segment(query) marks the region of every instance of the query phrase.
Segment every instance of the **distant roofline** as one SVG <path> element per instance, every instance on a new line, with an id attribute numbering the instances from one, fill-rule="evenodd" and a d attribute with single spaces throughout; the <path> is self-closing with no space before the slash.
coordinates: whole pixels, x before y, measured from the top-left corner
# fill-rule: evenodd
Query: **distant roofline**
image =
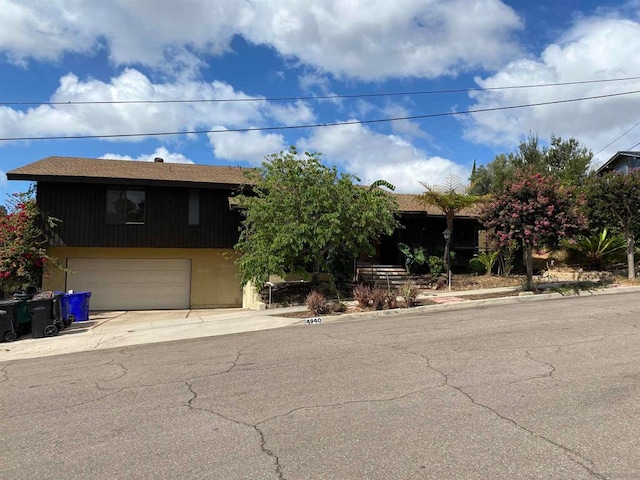
<path id="1" fill-rule="evenodd" d="M 618 151 L 608 160 L 596 170 L 596 173 L 600 173 L 608 169 L 610 165 L 616 161 L 620 156 L 624 156 L 635 157 L 640 158 L 640 151 Z"/>

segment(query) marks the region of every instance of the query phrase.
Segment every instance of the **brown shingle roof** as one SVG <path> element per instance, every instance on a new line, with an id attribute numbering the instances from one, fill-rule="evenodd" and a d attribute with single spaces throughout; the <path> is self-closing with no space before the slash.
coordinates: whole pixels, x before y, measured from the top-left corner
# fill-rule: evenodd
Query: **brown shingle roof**
<path id="1" fill-rule="evenodd" d="M 398 212 L 403 213 L 426 213 L 430 215 L 438 215 L 443 216 L 443 213 L 436 207 L 432 205 L 426 205 L 418 199 L 417 195 L 409 194 L 393 193 L 394 196 L 398 204 Z M 478 207 L 471 207 L 463 209 L 456 217 L 477 217 L 478 211 Z"/>
<path id="2" fill-rule="evenodd" d="M 35 162 L 8 172 L 7 177 L 11 180 L 54 181 L 80 181 L 84 182 L 97 181 L 125 181 L 130 180 L 143 181 L 151 183 L 183 183 L 229 185 L 237 186 L 246 183 L 244 172 L 250 169 L 240 167 L 154 162 L 115 160 L 52 156 Z"/>

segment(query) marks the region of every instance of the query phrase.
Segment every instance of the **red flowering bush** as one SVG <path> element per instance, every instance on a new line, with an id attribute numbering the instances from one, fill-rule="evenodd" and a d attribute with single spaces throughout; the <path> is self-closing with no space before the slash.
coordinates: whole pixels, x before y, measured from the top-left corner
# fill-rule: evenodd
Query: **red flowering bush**
<path id="1" fill-rule="evenodd" d="M 41 226 L 54 226 L 55 220 L 44 215 L 39 210 L 31 191 L 24 193 L 18 193 L 13 195 L 8 203 L 8 212 L 6 216 L 0 217 L 0 286 L 2 291 L 9 292 L 31 285 L 40 286 L 43 266 L 52 259 L 47 254 L 44 246 L 45 238 Z"/>
<path id="2" fill-rule="evenodd" d="M 527 285 L 530 290 L 533 286 L 532 281 L 532 253 L 534 248 L 558 245 L 562 240 L 571 238 L 586 227 L 586 220 L 580 209 L 583 202 L 572 187 L 563 187 L 560 182 L 551 177 L 547 177 L 540 174 L 522 173 L 523 179 L 514 183 L 495 198 L 484 206 L 480 214 L 481 220 L 495 241 L 503 247 L 515 242 L 523 247 L 525 265 L 527 270 Z"/>

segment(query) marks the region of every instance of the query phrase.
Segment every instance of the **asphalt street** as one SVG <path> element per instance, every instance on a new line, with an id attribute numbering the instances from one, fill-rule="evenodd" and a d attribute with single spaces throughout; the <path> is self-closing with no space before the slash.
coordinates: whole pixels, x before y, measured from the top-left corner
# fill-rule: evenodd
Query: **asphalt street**
<path id="1" fill-rule="evenodd" d="M 511 479 L 640 479 L 640 294 L 631 293 L 496 306 L 414 315 L 331 322 L 272 330 L 0 363 L 0 478 L 21 479 Z"/>

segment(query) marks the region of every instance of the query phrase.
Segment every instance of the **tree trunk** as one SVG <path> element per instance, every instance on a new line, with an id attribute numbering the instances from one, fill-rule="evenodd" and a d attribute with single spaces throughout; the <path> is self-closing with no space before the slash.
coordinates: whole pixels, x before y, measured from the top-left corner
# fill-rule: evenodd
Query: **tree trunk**
<path id="1" fill-rule="evenodd" d="M 526 291 L 533 291 L 533 270 L 532 257 L 533 247 L 528 245 L 523 245 L 523 258 L 526 270 Z"/>
<path id="2" fill-rule="evenodd" d="M 628 279 L 635 279 L 636 272 L 635 271 L 635 261 L 634 250 L 635 246 L 634 237 L 632 233 L 626 233 L 627 246 L 627 250 L 628 272 Z"/>

